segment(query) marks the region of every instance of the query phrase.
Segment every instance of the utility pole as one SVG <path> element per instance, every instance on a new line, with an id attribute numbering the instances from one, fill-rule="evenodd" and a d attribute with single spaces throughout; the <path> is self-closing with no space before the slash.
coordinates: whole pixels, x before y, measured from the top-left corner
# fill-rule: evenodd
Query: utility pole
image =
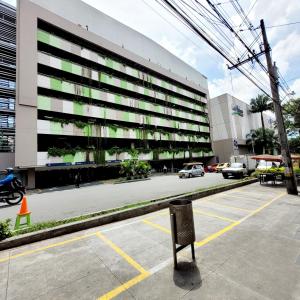
<path id="1" fill-rule="evenodd" d="M 278 79 L 277 70 L 275 62 L 273 66 L 270 50 L 270 47 L 267 38 L 264 22 L 262 19 L 260 23 L 264 45 L 264 48 L 266 57 L 269 76 L 271 88 L 274 110 L 276 118 L 279 137 L 281 148 L 282 159 L 285 167 L 285 174 L 287 190 L 288 194 L 298 195 L 297 186 L 293 170 L 292 162 L 288 144 L 287 136 L 284 123 L 278 88 Z"/>

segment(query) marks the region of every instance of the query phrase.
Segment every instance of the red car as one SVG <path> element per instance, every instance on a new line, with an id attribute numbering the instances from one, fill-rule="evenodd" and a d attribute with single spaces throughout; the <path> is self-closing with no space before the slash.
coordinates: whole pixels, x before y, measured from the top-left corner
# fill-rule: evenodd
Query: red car
<path id="1" fill-rule="evenodd" d="M 219 164 L 213 164 L 208 166 L 207 167 L 207 171 L 205 172 L 216 172 L 217 171 L 216 168 L 218 165 Z"/>

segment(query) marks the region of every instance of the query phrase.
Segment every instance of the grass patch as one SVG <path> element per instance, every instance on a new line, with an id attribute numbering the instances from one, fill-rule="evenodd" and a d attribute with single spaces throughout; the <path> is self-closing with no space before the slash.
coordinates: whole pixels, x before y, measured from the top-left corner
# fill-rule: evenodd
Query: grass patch
<path id="1" fill-rule="evenodd" d="M 218 188 L 227 187 L 233 185 L 237 183 L 248 181 L 253 179 L 252 177 L 248 177 L 243 179 L 232 182 L 228 184 L 222 184 L 205 188 L 201 188 L 189 193 L 183 193 L 175 195 L 166 196 L 161 198 L 130 204 L 124 206 L 102 211 L 80 216 L 62 220 L 56 221 L 52 220 L 45 222 L 36 223 L 26 228 L 21 229 L 17 231 L 12 231 L 12 236 L 16 236 L 45 229 L 48 229 L 62 225 L 85 220 L 98 216 L 101 216 L 116 212 L 120 212 L 125 210 L 139 207 L 143 206 L 170 198 L 177 197 L 184 195 L 188 195 L 192 194 L 196 192 L 201 192 L 213 190 Z"/>

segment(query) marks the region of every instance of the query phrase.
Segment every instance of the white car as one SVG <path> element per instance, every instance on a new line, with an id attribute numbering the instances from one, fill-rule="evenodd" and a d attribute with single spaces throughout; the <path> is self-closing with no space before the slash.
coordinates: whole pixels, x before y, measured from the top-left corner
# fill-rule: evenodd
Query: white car
<path id="1" fill-rule="evenodd" d="M 248 172 L 245 164 L 241 163 L 233 163 L 228 167 L 223 169 L 222 172 L 223 177 L 226 179 L 230 176 L 232 176 L 236 178 L 243 178 Z"/>
<path id="2" fill-rule="evenodd" d="M 190 178 L 196 176 L 202 176 L 202 178 L 205 174 L 204 170 L 203 165 L 202 163 L 189 163 L 184 166 L 184 167 L 178 174 L 179 178 Z"/>

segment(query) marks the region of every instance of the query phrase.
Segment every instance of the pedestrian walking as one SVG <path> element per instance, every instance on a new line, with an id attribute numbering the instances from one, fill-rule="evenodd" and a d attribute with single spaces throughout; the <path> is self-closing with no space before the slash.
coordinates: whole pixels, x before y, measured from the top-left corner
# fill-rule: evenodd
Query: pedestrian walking
<path id="1" fill-rule="evenodd" d="M 76 188 L 80 188 L 81 177 L 80 172 L 77 172 L 74 178 L 74 183 Z"/>
<path id="2" fill-rule="evenodd" d="M 163 168 L 163 173 L 166 174 L 167 174 L 167 168 L 165 164 Z"/>

